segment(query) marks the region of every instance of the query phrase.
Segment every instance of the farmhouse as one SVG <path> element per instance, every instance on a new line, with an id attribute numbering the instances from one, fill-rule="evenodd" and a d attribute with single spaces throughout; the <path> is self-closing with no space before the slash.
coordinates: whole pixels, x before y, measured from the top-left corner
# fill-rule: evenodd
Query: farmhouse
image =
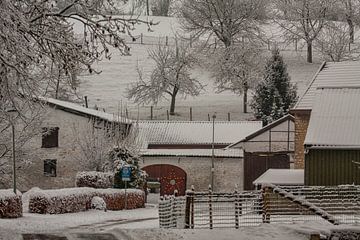
<path id="1" fill-rule="evenodd" d="M 303 96 L 301 97 L 292 111 L 295 116 L 295 164 L 296 168 L 305 168 L 305 185 L 332 185 L 360 183 L 360 124 L 359 120 L 360 114 L 360 62 L 351 62 L 329 63 L 325 62 L 317 72 Z"/>
<path id="2" fill-rule="evenodd" d="M 183 196 L 185 190 L 193 185 L 197 191 L 206 191 L 211 183 L 212 169 L 212 163 L 214 164 L 213 173 L 214 184 L 213 191 L 233 191 L 237 185 L 238 189 L 243 189 L 243 153 L 242 149 L 223 149 L 227 146 L 243 138 L 261 128 L 262 123 L 258 121 L 216 121 L 213 123 L 209 121 L 144 121 L 138 123 L 139 138 L 142 144 L 141 156 L 143 160 L 141 166 L 145 169 L 151 178 L 160 182 L 161 189 L 160 190 L 161 194 L 173 194 L 175 189 Z M 213 129 L 214 131 L 214 142 L 212 140 Z M 211 149 L 214 143 L 214 154 Z"/>
<path id="3" fill-rule="evenodd" d="M 104 127 L 109 123 L 113 123 L 117 124 L 119 129 L 127 130 L 132 122 L 125 118 L 120 117 L 107 113 L 83 107 L 77 104 L 49 98 L 42 98 L 41 100 L 44 104 L 44 108 L 46 108 L 46 114 L 42 123 L 42 127 L 40 134 L 28 141 L 24 147 L 26 151 L 26 155 L 18 155 L 16 159 L 25 158 L 23 162 L 33 162 L 27 166 L 19 166 L 18 173 L 18 189 L 25 191 L 32 187 L 36 186 L 44 189 L 55 188 L 74 187 L 75 181 L 75 176 L 78 171 L 90 170 L 81 164 L 79 159 L 77 158 L 80 148 L 76 141 L 74 134 L 85 134 L 85 131 L 89 131 L 90 127 Z"/>
<path id="4" fill-rule="evenodd" d="M 287 115 L 269 124 L 235 143 L 228 146 L 227 149 L 243 149 L 244 153 L 244 177 L 243 181 L 245 190 L 253 190 L 255 186 L 254 186 L 253 182 L 269 169 L 286 169 L 293 168 L 294 140 L 294 117 L 290 115 Z"/>

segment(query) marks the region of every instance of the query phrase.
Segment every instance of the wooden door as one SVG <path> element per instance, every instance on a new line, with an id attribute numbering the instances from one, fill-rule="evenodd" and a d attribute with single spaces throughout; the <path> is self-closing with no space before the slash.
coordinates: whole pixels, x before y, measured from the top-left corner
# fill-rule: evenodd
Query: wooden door
<path id="1" fill-rule="evenodd" d="M 186 172 L 177 166 L 165 164 L 156 164 L 154 165 L 150 165 L 143 168 L 144 171 L 149 175 L 148 179 L 157 179 L 160 183 L 160 196 L 166 195 L 170 195 L 174 194 L 174 191 L 177 190 L 179 196 L 185 195 L 186 187 Z"/>

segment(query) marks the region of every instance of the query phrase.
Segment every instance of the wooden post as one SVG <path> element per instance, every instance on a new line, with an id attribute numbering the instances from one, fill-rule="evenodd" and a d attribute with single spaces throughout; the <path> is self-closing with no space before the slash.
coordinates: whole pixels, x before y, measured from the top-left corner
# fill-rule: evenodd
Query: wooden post
<path id="1" fill-rule="evenodd" d="M 153 106 L 151 106 L 150 111 L 150 119 L 153 120 Z"/>
<path id="2" fill-rule="evenodd" d="M 269 39 L 267 42 L 268 50 L 271 50 L 270 41 Z"/>
<path id="3" fill-rule="evenodd" d="M 190 35 L 190 47 L 192 47 L 192 35 Z"/>
<path id="4" fill-rule="evenodd" d="M 294 40 L 295 44 L 295 51 L 298 51 L 298 40 L 296 39 Z"/>
<path id="5" fill-rule="evenodd" d="M 169 117 L 170 119 L 169 114 L 169 110 L 165 111 L 167 112 L 167 119 L 169 122 Z"/>
<path id="6" fill-rule="evenodd" d="M 211 186 L 209 186 L 209 228 L 212 229 L 213 229 L 213 214 L 212 210 L 213 212 L 212 205 L 212 193 Z"/>
<path id="7" fill-rule="evenodd" d="M 262 193 L 263 209 L 262 213 L 263 215 L 263 223 L 270 223 L 270 215 L 268 207 L 270 199 L 269 195 L 270 195 L 271 191 L 272 192 L 270 188 L 266 187 L 262 189 Z"/>
<path id="8" fill-rule="evenodd" d="M 349 53 L 351 50 L 351 42 L 349 42 Z"/>
<path id="9" fill-rule="evenodd" d="M 165 45 L 168 46 L 168 36 L 166 36 L 165 39 Z"/>
<path id="10" fill-rule="evenodd" d="M 86 96 L 84 96 L 85 100 L 85 107 L 88 108 L 88 97 Z"/>
<path id="11" fill-rule="evenodd" d="M 129 115 L 127 107 L 125 110 L 125 114 L 126 118 L 129 118 Z"/>
<path id="12" fill-rule="evenodd" d="M 141 33 L 140 40 L 141 40 L 141 44 L 143 44 L 143 33 Z"/>
<path id="13" fill-rule="evenodd" d="M 186 197 L 185 214 L 185 228 L 193 228 L 193 204 L 194 192 L 192 191 L 187 191 L 186 193 Z"/>
<path id="14" fill-rule="evenodd" d="M 231 116 L 229 111 L 228 116 L 228 121 L 231 121 Z"/>
<path id="15" fill-rule="evenodd" d="M 238 202 L 239 204 L 239 195 L 236 189 L 234 193 L 235 201 L 235 228 L 238 229 L 239 227 L 239 213 L 238 208 L 239 210 L 238 204 L 239 206 Z"/>
<path id="16" fill-rule="evenodd" d="M 190 120 L 191 122 L 193 118 L 192 117 L 192 107 L 190 107 Z"/>
<path id="17" fill-rule="evenodd" d="M 210 121 L 210 114 L 208 114 L 208 121 Z"/>

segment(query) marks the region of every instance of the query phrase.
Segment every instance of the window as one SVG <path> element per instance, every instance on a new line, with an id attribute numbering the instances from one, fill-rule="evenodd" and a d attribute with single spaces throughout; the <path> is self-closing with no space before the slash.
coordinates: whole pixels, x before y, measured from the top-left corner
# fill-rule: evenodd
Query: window
<path id="1" fill-rule="evenodd" d="M 55 159 L 48 159 L 44 160 L 44 175 L 50 177 L 56 177 L 56 168 L 57 160 Z"/>
<path id="2" fill-rule="evenodd" d="M 42 148 L 49 148 L 58 147 L 58 136 L 59 128 L 57 127 L 43 127 L 42 130 Z"/>

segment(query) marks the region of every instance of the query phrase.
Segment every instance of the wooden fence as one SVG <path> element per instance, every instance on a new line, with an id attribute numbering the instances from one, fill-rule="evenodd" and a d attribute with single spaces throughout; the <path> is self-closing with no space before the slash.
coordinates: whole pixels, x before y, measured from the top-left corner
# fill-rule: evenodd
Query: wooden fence
<path id="1" fill-rule="evenodd" d="M 160 201 L 159 208 L 160 227 L 165 228 L 238 228 L 248 226 L 257 226 L 263 223 L 288 223 L 301 222 L 311 220 L 327 221 L 335 225 L 342 223 L 348 223 L 360 225 L 360 186 L 353 185 L 332 187 L 280 187 L 272 185 L 268 185 L 259 191 L 248 191 L 225 193 L 202 192 L 188 191 L 185 197 L 173 197 Z"/>

